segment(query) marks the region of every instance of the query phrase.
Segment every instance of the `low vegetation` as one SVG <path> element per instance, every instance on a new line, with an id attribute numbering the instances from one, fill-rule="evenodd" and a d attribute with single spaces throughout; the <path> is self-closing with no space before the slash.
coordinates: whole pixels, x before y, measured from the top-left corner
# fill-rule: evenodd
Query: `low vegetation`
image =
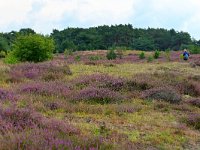
<path id="1" fill-rule="evenodd" d="M 85 52 L 74 52 L 66 57 L 62 54 L 55 55 L 52 60 L 38 63 L 26 62 L 9 65 L 0 60 L 0 149 L 36 149 L 40 150 L 47 149 L 79 149 L 96 150 L 125 149 L 129 150 L 140 149 L 161 149 L 165 150 L 172 149 L 199 149 L 200 145 L 200 110 L 199 106 L 200 94 L 200 81 L 199 79 L 200 69 L 198 65 L 194 66 L 190 64 L 196 63 L 200 58 L 200 54 L 192 55 L 188 62 L 179 59 L 180 52 L 170 52 L 170 62 L 165 56 L 165 52 L 161 52 L 158 58 L 148 63 L 149 55 L 153 59 L 153 52 L 145 52 L 145 58 L 141 60 L 138 56 L 142 53 L 135 51 L 124 51 L 122 58 L 116 57 L 116 59 L 106 60 L 107 51 L 87 51 Z"/>

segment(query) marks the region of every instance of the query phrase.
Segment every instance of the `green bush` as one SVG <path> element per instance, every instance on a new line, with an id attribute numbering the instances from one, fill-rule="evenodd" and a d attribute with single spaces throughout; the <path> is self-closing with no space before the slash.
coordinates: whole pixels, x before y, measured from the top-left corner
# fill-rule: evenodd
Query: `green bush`
<path id="1" fill-rule="evenodd" d="M 0 58 L 5 58 L 6 56 L 6 52 L 5 51 L 1 51 L 0 49 Z"/>
<path id="2" fill-rule="evenodd" d="M 41 62 L 49 59 L 53 57 L 53 53 L 54 49 L 55 49 L 53 40 L 50 38 L 49 37 L 37 34 L 28 34 L 30 35 L 20 36 L 18 37 L 15 42 L 12 48 L 12 54 L 7 57 L 11 57 L 12 58 L 7 58 L 7 60 L 11 60 L 13 59 L 18 60 L 22 62 L 28 61 L 31 62 Z"/>
<path id="3" fill-rule="evenodd" d="M 12 50 L 9 54 L 8 52 L 8 54 L 4 60 L 4 63 L 9 64 L 14 64 L 19 63 L 19 61 L 15 56 Z"/>
<path id="4" fill-rule="evenodd" d="M 128 49 L 125 47 L 116 47 L 115 50 L 116 48 L 116 53 L 118 58 L 122 59 L 122 58 L 124 54 L 124 52 Z"/>
<path id="5" fill-rule="evenodd" d="M 68 56 L 73 54 L 73 50 L 71 49 L 65 49 L 64 54 L 67 59 Z"/>
<path id="6" fill-rule="evenodd" d="M 80 61 L 81 60 L 81 56 L 79 55 L 78 54 L 75 58 L 75 61 Z"/>
<path id="7" fill-rule="evenodd" d="M 154 56 L 149 56 L 147 60 L 147 62 L 152 62 L 154 58 L 152 57 Z"/>
<path id="8" fill-rule="evenodd" d="M 94 56 L 90 56 L 89 59 L 91 61 L 101 60 L 102 59 L 101 56 L 96 55 Z"/>
<path id="9" fill-rule="evenodd" d="M 168 61 L 172 60 L 171 59 L 170 57 L 171 53 L 170 49 L 167 49 L 165 52 L 165 56 Z"/>
<path id="10" fill-rule="evenodd" d="M 188 47 L 191 54 L 200 54 L 200 46 L 194 45 L 189 45 Z"/>
<path id="11" fill-rule="evenodd" d="M 160 54 L 160 53 L 157 49 L 154 53 L 154 58 L 157 59 L 159 58 Z"/>
<path id="12" fill-rule="evenodd" d="M 108 51 L 106 56 L 108 60 L 111 60 L 116 59 L 117 56 L 114 50 L 112 49 Z"/>
<path id="13" fill-rule="evenodd" d="M 145 53 L 143 52 L 142 51 L 139 55 L 140 60 L 141 59 L 145 59 Z"/>

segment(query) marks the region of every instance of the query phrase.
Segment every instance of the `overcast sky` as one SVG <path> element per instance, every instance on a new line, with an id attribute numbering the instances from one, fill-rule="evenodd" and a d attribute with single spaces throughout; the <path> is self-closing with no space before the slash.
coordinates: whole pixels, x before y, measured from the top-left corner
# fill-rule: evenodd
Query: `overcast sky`
<path id="1" fill-rule="evenodd" d="M 9 32 L 12 30 L 17 30 L 17 31 L 21 28 L 31 28 L 40 33 L 47 34 L 51 33 L 53 29 L 57 29 L 61 30 L 68 27 L 89 27 L 101 25 L 122 24 L 126 24 L 130 23 L 135 27 L 145 28 L 149 27 L 158 28 L 156 27 L 169 29 L 173 28 L 178 31 L 184 31 L 189 32 L 191 36 L 199 40 L 200 38 L 200 0 L 0 0 L 0 32 Z"/>

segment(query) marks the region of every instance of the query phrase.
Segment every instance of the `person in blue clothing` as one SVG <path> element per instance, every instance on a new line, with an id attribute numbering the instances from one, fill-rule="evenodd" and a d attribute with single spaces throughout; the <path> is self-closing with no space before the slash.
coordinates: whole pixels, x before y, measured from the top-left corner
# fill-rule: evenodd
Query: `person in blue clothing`
<path id="1" fill-rule="evenodd" d="M 186 49 L 184 49 L 183 55 L 183 59 L 186 60 L 188 60 L 190 55 Z"/>

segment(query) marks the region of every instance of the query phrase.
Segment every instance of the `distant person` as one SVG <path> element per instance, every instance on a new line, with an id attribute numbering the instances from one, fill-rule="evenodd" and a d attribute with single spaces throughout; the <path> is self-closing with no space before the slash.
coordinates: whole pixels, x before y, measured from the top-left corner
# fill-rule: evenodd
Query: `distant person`
<path id="1" fill-rule="evenodd" d="M 183 54 L 183 58 L 186 62 L 188 60 L 190 55 L 189 54 L 187 50 L 185 48 Z"/>

